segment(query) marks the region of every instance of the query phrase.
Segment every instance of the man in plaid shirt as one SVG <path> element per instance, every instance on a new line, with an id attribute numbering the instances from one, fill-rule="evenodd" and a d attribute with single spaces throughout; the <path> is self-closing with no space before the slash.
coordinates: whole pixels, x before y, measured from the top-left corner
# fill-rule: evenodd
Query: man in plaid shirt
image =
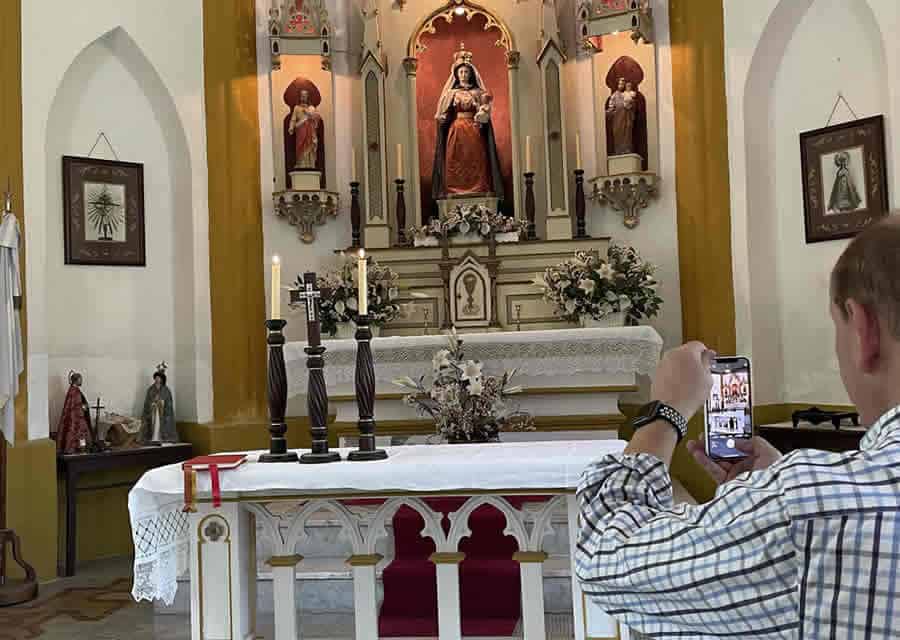
<path id="1" fill-rule="evenodd" d="M 576 550 L 577 573 L 587 594 L 618 620 L 654 638 L 900 638 L 900 218 L 892 216 L 857 236 L 840 257 L 831 275 L 831 309 L 840 374 L 848 393 L 869 428 L 858 450 L 841 454 L 802 449 L 783 456 L 758 436 L 742 444 L 747 457 L 738 463 L 714 462 L 705 456 L 703 444 L 688 442 L 688 449 L 720 485 L 713 500 L 703 505 L 674 507 L 668 466 L 681 435 L 676 426 L 701 408 L 711 387 L 710 363 L 714 354 L 695 341 L 665 355 L 652 384 L 652 397 L 682 415 L 671 421 L 662 415 L 637 430 L 622 456 L 606 456 L 586 469 L 578 491 L 581 528 Z"/>

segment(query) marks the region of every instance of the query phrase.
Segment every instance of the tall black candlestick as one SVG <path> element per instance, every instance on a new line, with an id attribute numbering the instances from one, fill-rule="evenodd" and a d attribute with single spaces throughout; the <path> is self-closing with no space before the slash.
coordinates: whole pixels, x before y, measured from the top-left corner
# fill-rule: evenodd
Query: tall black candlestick
<path id="1" fill-rule="evenodd" d="M 529 171 L 524 174 L 525 180 L 525 209 L 527 224 L 528 222 L 526 237 L 527 240 L 536 240 L 535 221 L 535 199 L 533 186 L 535 173 Z"/>
<path id="2" fill-rule="evenodd" d="M 576 187 L 575 200 L 576 228 L 576 238 L 587 238 L 585 217 L 586 213 L 586 204 L 584 188 L 584 169 L 574 169 Z"/>
<path id="3" fill-rule="evenodd" d="M 404 190 L 405 180 L 398 177 L 395 181 L 397 193 L 396 204 L 397 238 L 398 244 L 402 246 L 406 245 L 406 208 Z"/>
<path id="4" fill-rule="evenodd" d="M 350 211 L 352 231 L 352 238 L 351 247 L 356 248 L 361 247 L 361 211 L 359 199 L 359 190 L 360 184 L 357 180 L 350 183 L 351 200 Z"/>
<path id="5" fill-rule="evenodd" d="M 287 383 L 283 349 L 285 341 L 283 330 L 287 323 L 282 319 L 272 319 L 265 321 L 268 332 L 267 341 L 269 351 L 268 360 L 268 398 L 270 422 L 269 430 L 270 434 L 270 452 L 260 456 L 259 462 L 296 462 L 298 458 L 296 453 L 287 451 L 285 414 L 287 399 Z"/>
<path id="6" fill-rule="evenodd" d="M 369 315 L 360 315 L 357 319 L 357 330 L 355 335 L 357 342 L 357 353 L 355 379 L 357 404 L 359 413 L 358 428 L 360 434 L 358 450 L 351 452 L 348 456 L 349 461 L 365 461 L 387 459 L 386 451 L 377 449 L 375 442 L 375 423 L 374 416 L 375 382 L 373 357 L 371 349 L 371 341 L 372 335 L 369 325 Z"/>
<path id="7" fill-rule="evenodd" d="M 297 295 L 306 303 L 307 332 L 308 336 L 307 345 L 304 350 L 307 355 L 308 380 L 307 401 L 312 443 L 310 452 L 303 454 L 300 458 L 300 463 L 313 464 L 335 462 L 341 459 L 339 453 L 329 451 L 327 422 L 328 416 L 328 397 L 324 374 L 324 354 L 326 350 L 321 344 L 320 305 L 321 292 L 316 288 L 316 274 L 308 271 L 304 276 L 303 284 L 304 290 Z"/>

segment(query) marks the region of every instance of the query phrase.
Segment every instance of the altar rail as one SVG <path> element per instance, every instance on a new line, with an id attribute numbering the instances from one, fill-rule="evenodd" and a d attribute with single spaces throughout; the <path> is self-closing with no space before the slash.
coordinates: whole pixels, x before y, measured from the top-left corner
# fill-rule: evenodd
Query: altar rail
<path id="1" fill-rule="evenodd" d="M 469 497 L 458 511 L 449 514 L 451 525 L 446 535 L 441 525 L 442 514 L 429 508 L 425 498 L 465 495 L 454 492 L 371 496 L 365 497 L 383 499 L 380 505 L 364 506 L 346 504 L 361 497 L 359 493 L 304 499 L 281 497 L 271 500 L 233 501 L 217 509 L 204 503 L 190 519 L 190 531 L 195 532 L 197 553 L 191 559 L 192 582 L 191 587 L 193 640 L 255 637 L 256 531 L 261 529 L 265 537 L 266 563 L 272 567 L 276 640 L 299 638 L 299 618 L 296 606 L 296 566 L 302 562 L 307 523 L 314 515 L 327 512 L 341 523 L 342 533 L 352 544 L 353 554 L 345 560 L 353 572 L 356 639 L 377 639 L 378 623 L 376 567 L 383 558 L 376 551 L 377 542 L 387 536 L 387 525 L 398 509 L 404 506 L 414 509 L 426 522 L 421 535 L 433 539 L 436 551 L 429 559 L 436 565 L 438 600 L 438 631 L 440 639 L 461 639 L 459 566 L 466 556 L 459 550 L 460 542 L 471 534 L 468 517 L 479 507 L 490 504 L 507 518 L 504 534 L 515 538 L 519 549 L 512 558 L 519 563 L 521 575 L 522 625 L 525 640 L 546 639 L 542 565 L 548 556 L 543 550 L 543 537 L 553 533 L 553 514 L 558 508 L 567 511 L 570 536 L 577 535 L 577 507 L 573 491 L 506 490 Z M 583 596 L 572 566 L 573 617 L 576 640 L 628 637 L 615 621 L 589 605 Z M 516 509 L 504 496 L 524 493 L 539 498 Z M 280 514 L 293 511 L 289 517 Z"/>

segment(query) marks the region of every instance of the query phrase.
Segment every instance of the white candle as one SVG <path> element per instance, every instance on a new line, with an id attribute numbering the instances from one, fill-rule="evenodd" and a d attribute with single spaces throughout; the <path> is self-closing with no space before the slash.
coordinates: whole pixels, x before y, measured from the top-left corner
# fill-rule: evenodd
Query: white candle
<path id="1" fill-rule="evenodd" d="M 368 311 L 367 296 L 367 266 L 365 250 L 361 248 L 358 254 L 358 268 L 359 272 L 358 281 L 358 313 L 361 315 L 367 315 Z"/>
<path id="2" fill-rule="evenodd" d="M 281 268 L 280 259 L 278 255 L 273 255 L 272 260 L 271 287 L 271 319 L 280 319 L 280 290 Z"/>
<path id="3" fill-rule="evenodd" d="M 351 156 L 351 182 L 358 182 L 357 171 L 356 156 L 356 152 L 355 147 L 352 147 Z"/>
<path id="4" fill-rule="evenodd" d="M 402 145 L 398 143 L 396 146 L 397 162 L 397 178 L 401 179 L 404 177 L 403 168 L 403 150 Z"/>
<path id="5" fill-rule="evenodd" d="M 531 137 L 526 135 L 526 172 L 528 173 L 532 172 L 532 165 L 531 142 Z"/>
<path id="6" fill-rule="evenodd" d="M 576 132 L 575 138 L 576 154 L 576 169 L 581 169 L 582 167 L 581 145 L 580 138 L 580 132 Z"/>

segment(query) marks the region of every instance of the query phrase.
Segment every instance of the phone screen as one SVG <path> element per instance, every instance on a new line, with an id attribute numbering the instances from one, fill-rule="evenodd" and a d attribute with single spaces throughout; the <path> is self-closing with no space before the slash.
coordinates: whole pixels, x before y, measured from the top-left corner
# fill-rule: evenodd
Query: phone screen
<path id="1" fill-rule="evenodd" d="M 730 459 L 743 457 L 746 455 L 734 447 L 738 439 L 751 439 L 753 435 L 750 366 L 749 360 L 744 357 L 723 357 L 715 359 L 712 365 L 713 384 L 705 406 L 706 438 L 706 450 L 709 457 L 715 459 Z"/>

